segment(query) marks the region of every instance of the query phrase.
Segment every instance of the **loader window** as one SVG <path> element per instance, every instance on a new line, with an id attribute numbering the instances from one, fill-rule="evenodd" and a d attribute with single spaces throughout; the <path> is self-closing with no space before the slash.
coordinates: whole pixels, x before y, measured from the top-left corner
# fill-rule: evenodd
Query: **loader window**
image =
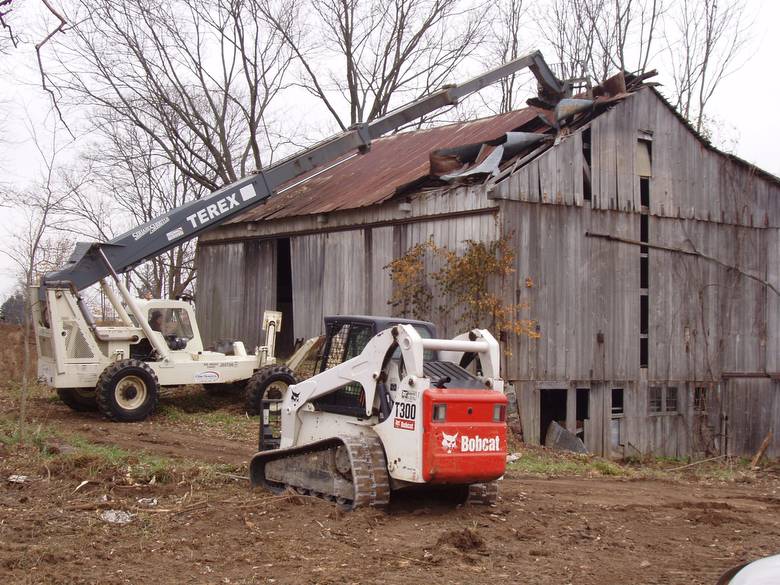
<path id="1" fill-rule="evenodd" d="M 327 358 L 321 371 L 331 368 L 359 355 L 373 336 L 373 326 L 355 323 L 338 325 L 338 330 L 330 334 L 329 344 L 326 348 Z M 313 401 L 316 408 L 323 411 L 359 417 L 365 416 L 365 394 L 360 384 L 352 382 L 323 397 Z"/>
<path id="2" fill-rule="evenodd" d="M 161 332 L 165 337 L 169 336 L 183 338 L 189 340 L 193 338 L 193 332 L 186 309 L 176 308 L 169 309 L 152 309 L 149 314 L 149 322 L 153 330 Z"/>

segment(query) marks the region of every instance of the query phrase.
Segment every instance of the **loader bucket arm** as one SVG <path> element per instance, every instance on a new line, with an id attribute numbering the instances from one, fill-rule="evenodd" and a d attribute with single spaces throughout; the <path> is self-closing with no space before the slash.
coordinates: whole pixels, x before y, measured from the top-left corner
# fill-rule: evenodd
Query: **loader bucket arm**
<path id="1" fill-rule="evenodd" d="M 535 51 L 498 67 L 462 84 L 443 88 L 367 123 L 362 123 L 224 187 L 201 199 L 189 202 L 157 217 L 107 242 L 79 242 L 65 267 L 44 277 L 40 293 L 43 297 L 47 285 L 69 286 L 78 291 L 90 286 L 113 272 L 122 273 L 185 242 L 265 201 L 282 185 L 320 166 L 336 160 L 353 151 L 366 152 L 370 147 L 371 141 L 441 108 L 455 104 L 462 98 L 528 66 L 535 75 L 545 94 L 563 96 L 566 92 L 566 86 L 555 78 L 539 52 Z"/>

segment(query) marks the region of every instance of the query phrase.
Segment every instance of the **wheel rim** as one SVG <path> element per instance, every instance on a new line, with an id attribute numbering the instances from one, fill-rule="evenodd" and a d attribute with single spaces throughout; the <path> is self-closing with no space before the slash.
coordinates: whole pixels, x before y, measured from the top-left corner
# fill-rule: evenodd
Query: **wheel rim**
<path id="1" fill-rule="evenodd" d="M 115 399 L 120 408 L 127 410 L 133 410 L 139 408 L 146 400 L 148 392 L 146 384 L 140 377 L 134 376 L 126 376 L 117 383 L 115 390 Z"/>
<path id="2" fill-rule="evenodd" d="M 282 400 L 289 386 L 290 385 L 282 381 L 273 381 L 266 390 L 264 397 L 267 400 Z"/>

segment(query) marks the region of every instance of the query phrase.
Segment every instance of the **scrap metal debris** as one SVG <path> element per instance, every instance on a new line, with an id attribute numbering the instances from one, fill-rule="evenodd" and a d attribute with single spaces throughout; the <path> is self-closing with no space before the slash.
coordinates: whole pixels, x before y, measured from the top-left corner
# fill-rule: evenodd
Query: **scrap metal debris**
<path id="1" fill-rule="evenodd" d="M 108 510 L 104 510 L 99 517 L 105 522 L 113 524 L 125 525 L 130 523 L 135 515 L 121 510 L 115 510 L 112 509 Z"/>

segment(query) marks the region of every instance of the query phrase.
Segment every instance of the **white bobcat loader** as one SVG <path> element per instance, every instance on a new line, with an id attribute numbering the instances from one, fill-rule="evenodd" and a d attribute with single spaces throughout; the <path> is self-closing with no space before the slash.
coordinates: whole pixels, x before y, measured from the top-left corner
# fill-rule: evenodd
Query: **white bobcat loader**
<path id="1" fill-rule="evenodd" d="M 338 164 L 370 149 L 372 140 L 448 105 L 527 66 L 534 73 L 545 96 L 565 96 L 570 89 L 552 74 L 539 52 L 533 52 L 459 85 L 448 86 L 370 122 L 360 124 L 229 185 L 204 198 L 184 204 L 108 242 L 79 242 L 64 269 L 46 275 L 35 289 L 33 315 L 36 331 L 40 376 L 57 391 L 66 403 L 75 409 L 98 408 L 108 418 L 119 421 L 140 421 L 155 409 L 159 387 L 196 383 L 208 385 L 247 382 L 249 408 L 255 410 L 266 386 L 273 382 L 283 385 L 295 382 L 291 371 L 273 363 L 274 334 L 279 331 L 280 315 L 266 318 L 269 335 L 265 345 L 249 355 L 241 342 L 233 342 L 226 352 L 204 351 L 191 304 L 164 300 L 145 302 L 133 298 L 118 275 L 264 202 L 272 193 L 284 191 L 303 175 L 326 163 Z M 81 291 L 99 282 L 122 324 L 110 327 L 97 325 L 81 296 Z M 119 293 L 119 297 L 107 283 L 111 277 Z"/>
<path id="2" fill-rule="evenodd" d="M 362 316 L 326 318 L 327 334 L 319 374 L 289 387 L 279 401 L 265 400 L 261 428 L 261 449 L 250 462 L 251 483 L 278 492 L 291 490 L 333 501 L 345 509 L 387 506 L 392 490 L 424 485 L 450 486 L 461 499 L 475 503 L 494 503 L 498 494 L 496 480 L 504 474 L 506 463 L 506 414 L 507 402 L 499 372 L 500 345 L 487 330 L 474 330 L 450 340 L 436 339 L 434 326 L 428 322 Z M 268 440 L 275 435 L 265 428 L 271 423 L 273 406 L 280 429 L 275 442 Z M 465 369 L 475 364 L 474 373 Z"/>

